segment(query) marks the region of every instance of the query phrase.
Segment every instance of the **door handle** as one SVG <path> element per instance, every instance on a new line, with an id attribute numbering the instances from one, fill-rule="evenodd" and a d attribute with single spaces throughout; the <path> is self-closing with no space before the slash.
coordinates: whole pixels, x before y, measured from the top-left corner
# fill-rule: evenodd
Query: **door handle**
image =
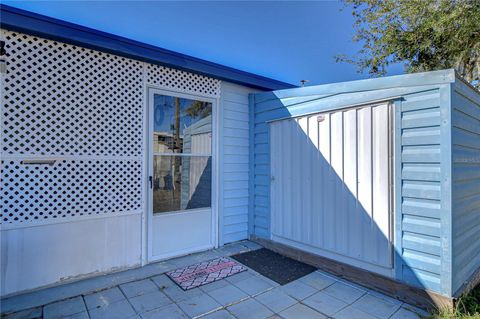
<path id="1" fill-rule="evenodd" d="M 150 187 L 152 190 L 153 186 L 153 177 L 151 176 L 149 176 Z"/>

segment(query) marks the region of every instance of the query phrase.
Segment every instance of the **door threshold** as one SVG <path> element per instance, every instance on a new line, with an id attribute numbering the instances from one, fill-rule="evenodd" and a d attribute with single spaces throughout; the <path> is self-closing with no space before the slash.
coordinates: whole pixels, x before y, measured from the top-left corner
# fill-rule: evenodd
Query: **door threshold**
<path id="1" fill-rule="evenodd" d="M 193 248 L 184 249 L 182 250 L 164 254 L 153 256 L 149 259 L 147 263 L 152 263 L 161 261 L 165 261 L 171 259 L 177 258 L 185 256 L 210 250 L 214 249 L 216 247 L 212 244 L 209 244 L 211 245 L 207 245 Z"/>

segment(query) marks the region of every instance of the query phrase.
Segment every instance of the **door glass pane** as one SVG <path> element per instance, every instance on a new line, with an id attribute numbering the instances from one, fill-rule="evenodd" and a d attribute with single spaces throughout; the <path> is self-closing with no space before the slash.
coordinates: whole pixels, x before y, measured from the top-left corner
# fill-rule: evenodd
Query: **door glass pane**
<path id="1" fill-rule="evenodd" d="M 191 209 L 211 207 L 211 197 L 212 161 L 211 156 L 212 140 L 212 103 L 184 98 L 154 94 L 153 117 L 153 213 L 181 211 Z M 168 153 L 182 153 L 182 156 L 168 155 L 161 155 Z"/>
<path id="2" fill-rule="evenodd" d="M 212 103 L 189 99 L 156 94 L 154 96 L 154 105 L 153 120 L 154 124 L 153 149 L 154 153 L 172 153 L 211 154 L 212 118 Z"/>
<path id="3" fill-rule="evenodd" d="M 171 212 L 191 209 L 211 207 L 211 193 L 212 161 L 211 156 L 179 156 L 155 155 L 153 161 L 153 168 L 154 172 L 153 179 L 153 213 Z"/>

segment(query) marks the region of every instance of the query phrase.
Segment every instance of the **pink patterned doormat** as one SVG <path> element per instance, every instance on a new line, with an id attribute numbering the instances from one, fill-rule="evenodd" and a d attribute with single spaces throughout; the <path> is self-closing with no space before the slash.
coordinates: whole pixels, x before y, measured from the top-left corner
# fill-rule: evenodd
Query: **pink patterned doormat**
<path id="1" fill-rule="evenodd" d="M 233 275 L 247 270 L 247 268 L 240 264 L 226 257 L 222 257 L 198 263 L 182 268 L 177 269 L 166 273 L 172 280 L 184 290 L 192 289 Z"/>

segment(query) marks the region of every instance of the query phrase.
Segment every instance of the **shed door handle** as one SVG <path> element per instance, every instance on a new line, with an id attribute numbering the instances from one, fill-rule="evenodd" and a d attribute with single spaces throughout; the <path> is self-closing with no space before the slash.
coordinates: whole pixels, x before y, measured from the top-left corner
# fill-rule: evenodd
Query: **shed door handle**
<path id="1" fill-rule="evenodd" d="M 152 190 L 153 186 L 153 177 L 151 176 L 149 176 L 150 187 Z"/>

